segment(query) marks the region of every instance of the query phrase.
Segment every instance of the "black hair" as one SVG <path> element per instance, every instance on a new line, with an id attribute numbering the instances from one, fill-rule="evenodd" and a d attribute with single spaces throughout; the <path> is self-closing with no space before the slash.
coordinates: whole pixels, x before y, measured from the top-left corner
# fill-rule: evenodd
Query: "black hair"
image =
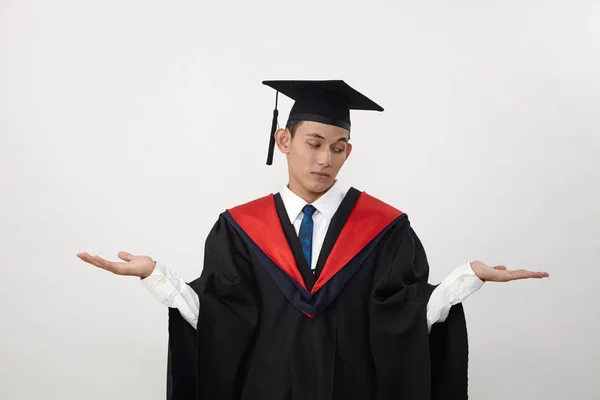
<path id="1" fill-rule="evenodd" d="M 296 130 L 301 123 L 305 121 L 297 120 L 291 120 L 287 122 L 286 128 L 290 133 L 293 138 L 294 135 Z"/>
<path id="2" fill-rule="evenodd" d="M 292 121 L 288 121 L 286 125 L 286 128 L 290 133 L 292 137 L 293 138 L 296 131 L 300 124 L 305 121 L 299 120 L 290 120 Z M 349 134 L 348 140 L 350 139 L 350 135 Z"/>

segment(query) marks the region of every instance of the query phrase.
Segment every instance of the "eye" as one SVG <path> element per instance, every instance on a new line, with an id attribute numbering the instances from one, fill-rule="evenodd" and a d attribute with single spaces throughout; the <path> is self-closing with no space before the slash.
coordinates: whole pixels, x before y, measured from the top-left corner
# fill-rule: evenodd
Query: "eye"
<path id="1" fill-rule="evenodd" d="M 313 147 L 311 148 L 316 148 L 320 147 L 320 144 L 318 143 L 312 142 L 308 142 L 309 146 Z"/>
<path id="2" fill-rule="evenodd" d="M 341 153 L 345 151 L 345 148 L 343 147 L 337 147 L 332 150 L 336 153 Z"/>

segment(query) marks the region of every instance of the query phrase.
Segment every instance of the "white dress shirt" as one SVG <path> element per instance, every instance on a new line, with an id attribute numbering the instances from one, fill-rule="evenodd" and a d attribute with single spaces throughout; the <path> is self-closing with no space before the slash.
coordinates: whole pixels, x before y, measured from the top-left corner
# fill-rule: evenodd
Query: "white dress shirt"
<path id="1" fill-rule="evenodd" d="M 311 265 L 311 269 L 315 270 L 321 248 L 331 221 L 333 217 L 350 187 L 342 187 L 340 183 L 336 182 L 331 188 L 312 204 L 316 209 L 312 217 L 313 221 L 313 243 Z M 288 216 L 294 227 L 298 236 L 300 227 L 304 214 L 302 210 L 307 203 L 306 201 L 292 191 L 286 186 L 280 193 Z"/>
<path id="2" fill-rule="evenodd" d="M 178 309 L 184 319 L 196 328 L 200 307 L 198 295 L 183 279 L 165 266 L 162 262 L 157 261 L 155 269 L 150 276 L 141 281 L 159 302 L 169 307 Z M 427 304 L 427 318 L 428 330 L 434 323 L 445 321 L 452 306 L 463 301 L 469 296 L 481 288 L 483 282 L 476 275 L 468 262 L 453 270 L 434 290 Z M 337 181 L 330 189 L 312 204 L 316 209 L 313 215 L 313 246 L 311 268 L 315 269 L 321 248 L 331 220 L 349 189 Z M 302 208 L 308 203 L 285 186 L 280 194 L 289 218 L 298 234 L 303 216 Z"/>

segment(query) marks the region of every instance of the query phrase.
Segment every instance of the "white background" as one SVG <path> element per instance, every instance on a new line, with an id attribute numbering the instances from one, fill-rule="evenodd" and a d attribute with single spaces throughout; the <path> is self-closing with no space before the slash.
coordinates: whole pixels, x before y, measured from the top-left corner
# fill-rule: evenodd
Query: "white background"
<path id="1" fill-rule="evenodd" d="M 353 113 L 353 152 L 340 178 L 406 211 L 428 251 L 434 284 L 459 264 L 473 259 L 550 272 L 550 279 L 487 285 L 465 302 L 470 336 L 470 391 L 472 399 L 599 399 L 600 361 L 598 295 L 600 240 L 600 1 L 328 1 L 95 1 L 0 1 L 0 6 L 0 305 L 0 399 L 164 399 L 165 387 L 167 312 L 135 278 L 118 277 L 80 262 L 75 253 L 85 251 L 115 260 L 120 249 L 157 258 L 190 281 L 201 272 L 204 238 L 223 209 L 280 189 L 286 182 L 285 158 L 278 153 L 273 167 L 264 165 L 275 92 L 260 83 L 265 79 L 343 79 L 386 108 L 385 113 Z M 280 124 L 284 124 L 291 102 L 280 96 Z"/>

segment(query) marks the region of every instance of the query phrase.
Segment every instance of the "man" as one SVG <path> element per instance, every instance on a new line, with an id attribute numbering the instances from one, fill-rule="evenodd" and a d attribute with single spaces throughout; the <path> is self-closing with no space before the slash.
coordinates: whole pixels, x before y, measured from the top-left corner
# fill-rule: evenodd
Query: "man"
<path id="1" fill-rule="evenodd" d="M 287 156 L 289 179 L 283 190 L 222 212 L 206 240 L 204 266 L 200 277 L 189 284 L 151 257 L 118 253 L 123 262 L 112 262 L 81 252 L 80 259 L 120 275 L 139 276 L 151 292 L 169 309 L 169 397 L 173 399 L 271 399 L 275 400 L 388 399 L 466 399 L 468 354 L 466 326 L 461 302 L 482 286 L 483 282 L 546 277 L 546 272 L 509 271 L 503 266 L 489 267 L 478 260 L 460 266 L 437 286 L 428 283 L 429 269 L 426 254 L 405 213 L 353 187 L 344 187 L 335 178 L 350 154 L 350 109 L 383 111 L 381 107 L 342 81 L 265 81 L 267 85 L 295 100 L 285 129 L 276 129 L 278 112 L 275 106 L 267 163 L 271 165 L 274 146 Z"/>

